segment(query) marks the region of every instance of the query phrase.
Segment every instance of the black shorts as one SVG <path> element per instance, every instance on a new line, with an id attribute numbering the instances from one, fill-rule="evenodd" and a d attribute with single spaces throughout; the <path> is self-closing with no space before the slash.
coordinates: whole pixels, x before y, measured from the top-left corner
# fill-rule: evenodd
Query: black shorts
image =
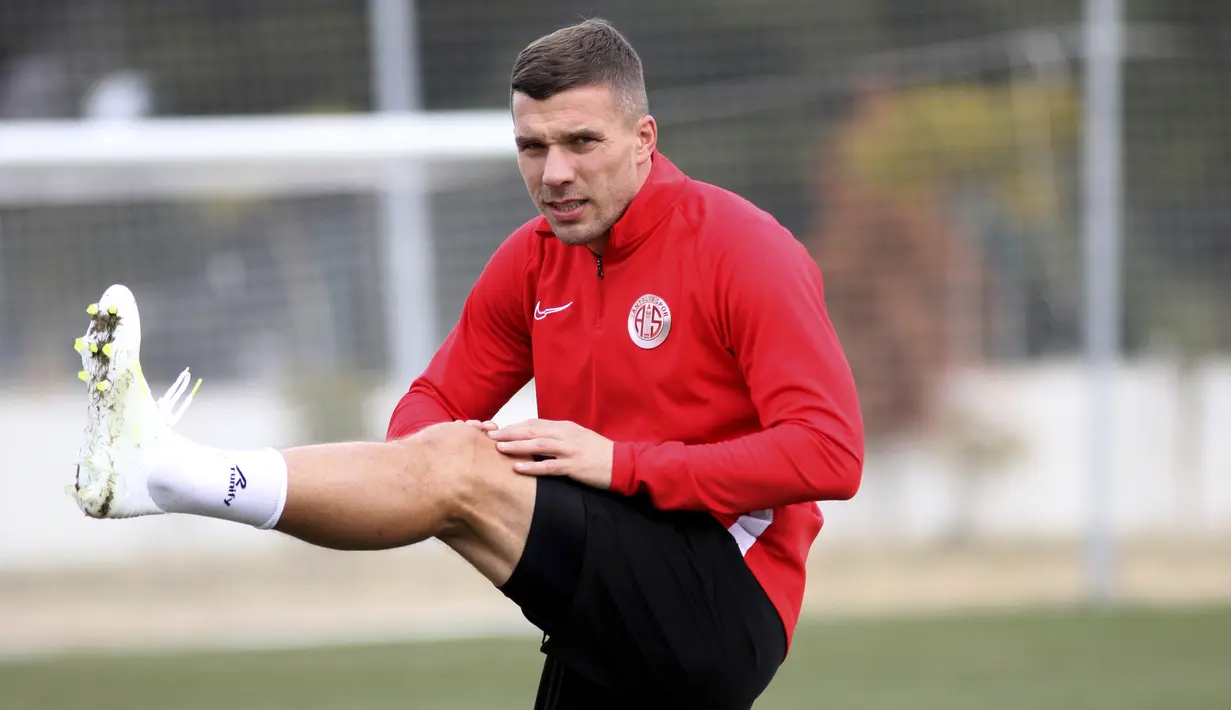
<path id="1" fill-rule="evenodd" d="M 623 708 L 695 708 L 745 710 L 764 691 L 786 655 L 786 639 L 780 616 L 745 563 L 733 537 L 708 513 L 656 510 L 645 497 L 627 497 L 587 487 L 564 478 L 538 478 L 537 497 L 530 532 L 522 558 L 502 590 L 544 634 L 545 663 L 535 707 L 544 710 Z"/>

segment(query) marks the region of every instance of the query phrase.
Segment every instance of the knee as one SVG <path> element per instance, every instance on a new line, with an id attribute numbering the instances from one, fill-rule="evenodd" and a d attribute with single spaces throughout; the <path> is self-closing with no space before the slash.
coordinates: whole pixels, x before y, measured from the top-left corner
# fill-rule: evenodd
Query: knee
<path id="1" fill-rule="evenodd" d="M 495 452 L 495 443 L 484 433 L 467 424 L 458 422 L 446 422 L 427 427 L 411 437 L 392 443 L 402 448 L 408 464 L 422 476 L 444 485 L 457 486 L 470 483 L 483 459 Z"/>
<path id="2" fill-rule="evenodd" d="M 415 488 L 422 492 L 429 492 L 439 502 L 441 511 L 449 523 L 449 529 L 467 525 L 473 512 L 483 506 L 483 502 L 498 493 L 507 480 L 517 475 L 512 468 L 513 459 L 499 453 L 488 435 L 465 423 L 447 422 L 427 427 L 411 437 L 390 444 L 402 447 L 409 467 L 415 472 L 416 483 Z"/>
<path id="3" fill-rule="evenodd" d="M 467 424 L 460 422 L 443 422 L 426 427 L 407 439 L 403 439 L 394 443 L 411 447 L 424 451 L 429 451 L 443 461 L 456 461 L 479 454 L 482 447 L 494 448 L 494 443 L 486 434 Z"/>

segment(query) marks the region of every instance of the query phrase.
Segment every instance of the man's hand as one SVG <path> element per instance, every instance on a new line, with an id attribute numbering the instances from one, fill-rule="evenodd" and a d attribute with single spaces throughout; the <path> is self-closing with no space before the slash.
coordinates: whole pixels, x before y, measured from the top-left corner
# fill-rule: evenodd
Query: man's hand
<path id="1" fill-rule="evenodd" d="M 604 491 L 611 487 L 614 442 L 573 422 L 533 419 L 501 428 L 495 428 L 486 423 L 472 423 L 487 432 L 497 443 L 497 450 L 512 456 L 540 456 L 553 457 L 546 460 L 514 463 L 514 470 L 525 475 L 562 475 Z"/>
<path id="2" fill-rule="evenodd" d="M 500 427 L 493 421 L 465 420 L 464 423 L 477 429 L 484 432 L 490 432 Z"/>

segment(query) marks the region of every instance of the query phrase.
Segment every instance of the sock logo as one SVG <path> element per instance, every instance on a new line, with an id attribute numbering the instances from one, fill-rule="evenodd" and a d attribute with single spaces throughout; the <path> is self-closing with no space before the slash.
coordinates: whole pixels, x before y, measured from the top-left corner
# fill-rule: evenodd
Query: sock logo
<path id="1" fill-rule="evenodd" d="M 246 478 L 239 467 L 236 465 L 231 467 L 230 472 L 228 492 L 226 497 L 223 501 L 224 505 L 230 507 L 233 500 L 235 499 L 237 490 L 242 489 L 246 489 Z"/>

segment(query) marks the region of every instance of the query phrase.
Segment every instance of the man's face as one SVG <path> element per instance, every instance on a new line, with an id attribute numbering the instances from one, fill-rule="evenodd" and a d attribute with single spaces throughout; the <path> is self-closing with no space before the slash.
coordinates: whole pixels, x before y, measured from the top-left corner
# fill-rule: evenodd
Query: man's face
<path id="1" fill-rule="evenodd" d="M 604 86 L 586 86 L 567 90 L 541 102 L 516 92 L 512 105 L 520 171 L 532 198 L 560 241 L 572 245 L 589 245 L 599 254 L 605 248 L 608 232 L 635 196 L 649 171 L 649 164 L 656 140 L 656 127 L 651 116 L 634 119 L 619 107 L 611 90 Z"/>

